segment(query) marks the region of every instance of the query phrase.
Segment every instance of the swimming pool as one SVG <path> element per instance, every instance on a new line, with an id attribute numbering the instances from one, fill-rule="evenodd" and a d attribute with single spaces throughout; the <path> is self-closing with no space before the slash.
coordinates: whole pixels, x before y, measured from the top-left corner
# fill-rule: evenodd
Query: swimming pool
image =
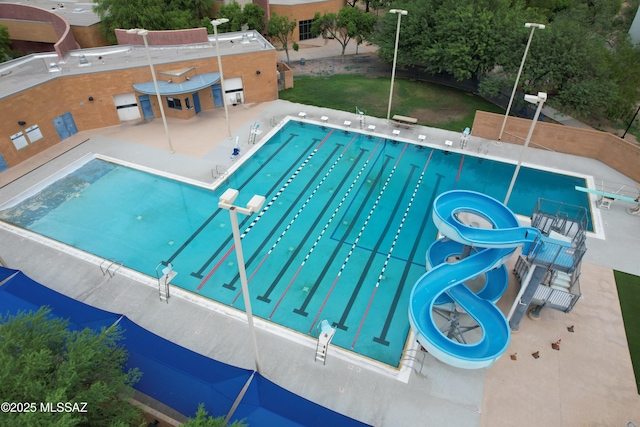
<path id="1" fill-rule="evenodd" d="M 438 233 L 431 219 L 431 204 L 438 194 L 453 189 L 475 190 L 502 200 L 515 166 L 462 153 L 450 152 L 369 135 L 294 121 L 287 123 L 214 191 L 105 161 L 92 160 L 36 194 L 0 211 L 3 220 L 102 257 L 119 259 L 128 267 L 153 277 L 160 261 L 171 262 L 178 273 L 174 285 L 230 306 L 243 309 L 228 213 L 217 208 L 218 198 L 229 187 L 241 190 L 237 205 L 243 205 L 255 194 L 265 195 L 267 202 L 258 216 L 239 218 L 254 315 L 302 333 L 313 335 L 320 320 L 328 319 L 337 329 L 333 344 L 394 367 L 399 365 L 409 330 L 407 315 L 409 291 L 425 270 L 425 252 Z M 574 191 L 574 185 L 586 186 L 584 178 L 522 168 L 509 205 L 517 213 L 529 215 L 539 197 L 588 207 L 588 195 Z"/>

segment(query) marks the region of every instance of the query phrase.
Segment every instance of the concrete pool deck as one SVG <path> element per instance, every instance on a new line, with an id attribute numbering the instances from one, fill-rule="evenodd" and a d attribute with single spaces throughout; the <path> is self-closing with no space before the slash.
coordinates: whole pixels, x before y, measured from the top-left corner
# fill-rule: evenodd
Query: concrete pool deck
<path id="1" fill-rule="evenodd" d="M 599 210 L 604 238 L 589 237 L 581 277 L 582 297 L 570 315 L 545 309 L 538 322 L 525 318 L 504 356 L 490 369 L 473 371 L 454 369 L 426 355 L 420 357 L 406 383 L 375 372 L 356 360 L 342 360 L 330 349 L 326 365 L 314 362 L 314 340 L 303 337 L 293 341 L 273 332 L 277 328 L 258 329 L 258 343 L 265 377 L 306 398 L 364 422 L 378 426 L 441 425 L 470 426 L 531 426 L 626 425 L 630 421 L 640 423 L 640 404 L 627 345 L 612 269 L 640 275 L 634 251 L 640 218 L 626 214 L 627 203 L 615 202 L 609 210 Z M 259 123 L 260 140 L 287 116 L 298 118 L 301 111 L 314 122 L 327 115 L 329 124 L 341 126 L 351 120 L 351 128 L 360 128 L 357 114 L 300 105 L 281 100 L 257 105 L 238 105 L 229 109 L 233 137 L 227 138 L 224 110 L 205 111 L 189 121 L 169 120 L 169 128 L 175 153 L 170 155 L 162 121 L 127 123 L 117 126 L 79 133 L 24 163 L 0 173 L 0 204 L 5 202 L 84 155 L 93 152 L 211 184 L 220 173 L 233 165 L 231 154 L 237 136 L 243 156 L 252 148 L 248 143 L 251 129 Z M 72 256 L 61 246 L 44 244 L 5 227 L 0 227 L 0 255 L 11 268 L 20 269 L 32 278 L 60 292 L 100 308 L 124 314 L 142 326 L 185 347 L 233 365 L 252 369 L 253 357 L 243 315 L 230 316 L 199 298 L 171 298 L 168 304 L 159 300 L 156 289 L 121 272 L 112 277 L 103 276 L 94 258 Z M 637 183 L 594 160 L 529 148 L 524 163 L 586 175 L 635 189 Z M 471 137 L 464 152 L 470 155 L 516 161 L 522 147 Z M 425 142 L 444 149 L 446 139 L 454 142 L 451 150 L 459 150 L 460 133 L 417 126 L 412 129 L 400 128 L 399 138 L 418 143 L 418 135 L 426 135 Z M 366 124 L 377 126 L 372 132 L 392 138 L 394 127 L 383 119 L 366 117 Z M 513 276 L 507 293 L 499 304 L 506 313 L 518 288 Z M 562 339 L 561 351 L 552 350 L 551 343 Z M 538 350 L 540 358 L 531 357 Z M 573 334 L 566 329 L 574 325 Z"/>

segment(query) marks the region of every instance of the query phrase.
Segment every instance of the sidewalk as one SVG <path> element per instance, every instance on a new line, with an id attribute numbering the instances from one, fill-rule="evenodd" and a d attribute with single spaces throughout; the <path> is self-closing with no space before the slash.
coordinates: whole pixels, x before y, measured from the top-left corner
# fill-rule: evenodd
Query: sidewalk
<path id="1" fill-rule="evenodd" d="M 317 36 L 317 38 L 299 42 L 299 51 L 295 51 L 289 45 L 289 58 L 291 62 L 298 61 L 302 59 L 315 59 L 335 57 L 340 57 L 342 53 L 342 47 L 338 41 L 334 39 L 323 39 Z M 345 52 L 345 56 L 350 55 L 356 55 L 356 50 L 358 55 L 368 54 L 377 52 L 377 46 L 369 44 L 365 42 L 358 46 L 353 38 L 347 45 Z M 287 56 L 285 50 L 278 50 L 278 60 L 282 62 L 287 62 Z"/>

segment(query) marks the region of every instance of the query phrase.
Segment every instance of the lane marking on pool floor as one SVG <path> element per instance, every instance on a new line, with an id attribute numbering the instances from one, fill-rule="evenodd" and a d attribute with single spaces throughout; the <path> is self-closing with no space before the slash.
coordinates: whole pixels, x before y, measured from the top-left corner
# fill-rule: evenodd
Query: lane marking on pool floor
<path id="1" fill-rule="evenodd" d="M 374 337 L 372 341 L 388 346 L 390 343 L 386 340 L 386 336 L 390 328 L 391 322 L 394 315 L 408 275 L 412 265 L 409 261 L 408 263 L 406 263 L 401 277 L 392 302 L 389 308 L 381 333 L 379 337 Z M 427 205 L 429 207 L 420 225 L 420 228 L 417 234 L 408 259 L 411 260 L 414 258 L 420 243 L 422 239 L 421 238 L 428 223 L 431 216 L 432 207 L 435 199 L 439 193 L 440 183 L 444 177 L 444 176 L 438 173 L 436 175 L 436 181 L 432 193 L 431 198 Z"/>
<path id="2" fill-rule="evenodd" d="M 218 248 L 200 268 L 197 272 L 190 273 L 191 276 L 202 279 L 204 270 L 208 267 L 226 246 L 228 244 L 233 240 L 232 234 L 230 234 Z M 291 134 L 292 137 L 286 140 L 280 148 L 262 165 L 257 169 L 260 170 L 267 164 L 285 147 L 288 145 L 296 134 Z M 296 162 L 300 162 L 306 153 L 317 140 L 315 138 L 296 160 Z M 245 187 L 249 181 L 256 176 L 258 172 L 254 172 L 243 184 L 239 185 L 239 190 Z M 245 217 L 240 223 L 241 226 L 249 221 L 249 217 Z M 217 209 L 212 216 L 213 217 L 222 212 L 222 209 Z M 277 184 L 274 184 L 267 192 L 267 194 L 273 191 Z M 282 174 L 283 176 L 295 167 L 294 165 Z M 201 229 L 196 232 L 199 233 Z"/>
<path id="3" fill-rule="evenodd" d="M 358 339 L 379 286 L 384 277 L 385 272 L 391 258 L 404 225 L 410 211 L 413 205 L 415 198 L 424 178 L 427 169 L 432 157 L 434 150 L 432 150 L 427 160 L 407 206 L 404 213 L 386 257 L 385 261 L 382 267 L 366 308 L 357 330 L 356 334 L 352 343 L 351 348 L 353 350 Z"/>
<path id="4" fill-rule="evenodd" d="M 300 192 L 294 201 L 290 203 L 287 211 L 283 214 L 278 222 L 272 227 L 269 233 L 247 261 L 246 266 L 252 263 L 277 230 L 288 216 L 313 183 L 326 167 L 331 158 L 342 145 L 337 143 L 334 151 L 327 158 L 321 166 Z M 314 191 L 314 195 L 318 188 L 326 179 L 329 173 L 330 173 L 356 137 L 354 137 L 349 143 L 340 155 L 334 162 L 329 171 L 325 175 Z M 222 286 L 233 291 L 237 289 L 234 284 L 239 280 L 239 276 L 237 273 L 232 280 L 228 283 Z M 247 280 L 250 281 L 262 265 L 271 252 L 270 250 L 263 258 Z M 238 298 L 238 294 L 234 300 L 234 301 Z"/>
<path id="5" fill-rule="evenodd" d="M 334 326 L 346 331 L 348 328 L 345 323 L 349 315 L 366 279 L 366 273 L 368 273 L 380 247 L 384 239 L 384 235 L 381 235 L 377 240 L 376 244 L 372 251 L 370 251 L 369 257 L 355 287 L 352 292 L 351 296 L 344 309 L 343 313 L 338 322 L 334 322 Z M 395 214 L 399 207 L 409 187 L 409 183 L 412 176 L 418 166 L 412 164 L 410 173 L 405 182 L 400 195 L 397 199 L 392 212 Z M 391 229 L 394 215 L 390 215 L 384 228 L 384 230 Z"/>
<path id="6" fill-rule="evenodd" d="M 367 216 L 351 246 L 336 277 L 324 299 L 307 333 L 311 333 L 329 298 L 342 273 L 346 267 L 369 222 L 385 192 L 409 144 L 405 144 L 389 174 Z M 352 295 L 348 306 L 350 305 L 362 284 L 366 275 L 367 267 L 364 267 L 361 279 L 356 286 L 356 290 Z M 402 194 L 398 199 L 393 211 L 394 213 L 404 194 L 408 180 L 411 178 L 415 166 L 411 164 L 412 168 L 405 184 Z M 345 316 L 343 313 L 343 319 L 340 320 L 336 326 L 342 329 Z M 370 256 L 370 260 L 376 255 L 377 249 L 372 249 Z M 379 243 L 384 236 L 384 232 L 378 240 Z M 390 215 L 388 222 L 392 220 L 393 215 Z M 367 266 L 371 263 L 368 261 Z M 383 229 L 387 229 L 388 225 Z"/>
<path id="7" fill-rule="evenodd" d="M 171 262 L 192 242 L 221 211 L 220 209 L 216 209 L 214 213 L 207 218 L 204 222 L 182 245 L 168 258 L 167 262 Z M 290 137 L 258 168 L 254 172 L 245 182 L 238 187 L 239 191 L 243 189 L 251 179 L 252 179 L 277 156 L 282 149 L 294 138 L 299 135 L 295 134 L 290 134 Z M 201 274 L 204 269 L 203 267 L 199 273 Z"/>
<path id="8" fill-rule="evenodd" d="M 281 195 L 283 192 L 299 174 L 301 170 L 308 165 L 310 160 L 317 154 L 318 150 L 314 149 L 293 173 L 270 200 L 260 213 L 257 219 L 252 222 L 249 227 L 245 230 L 241 236 L 242 240 L 257 221 L 273 204 Z M 228 284 L 226 283 L 222 285 L 225 288 L 232 290 L 236 290 L 234 283 L 239 279 L 239 275 L 236 275 L 232 281 Z M 251 262 L 256 257 L 252 255 L 245 264 L 245 265 Z M 224 244 L 225 246 L 232 239 L 231 235 Z M 339 146 L 337 146 L 332 154 L 333 155 L 339 148 Z M 223 261 L 228 256 L 229 252 L 223 257 Z M 245 221 L 249 220 L 251 218 L 246 216 Z M 270 191 L 270 192 L 274 190 L 274 185 Z M 219 266 L 220 262 L 217 265 Z"/>
<path id="9" fill-rule="evenodd" d="M 328 228 L 337 215 L 340 209 L 362 175 L 382 140 L 379 140 L 374 150 L 365 162 L 329 219 L 325 224 L 319 235 L 302 262 L 302 267 L 306 263 Z M 326 272 L 335 258 L 344 241 L 355 223 L 353 221 L 348 227 L 347 231 L 341 241 L 333 252 L 323 270 L 314 284 L 311 288 L 302 306 L 293 310 L 294 312 L 303 316 L 309 315 L 304 311 L 310 300 L 313 296 L 319 285 L 319 283 L 326 274 Z M 374 189 L 376 184 L 379 179 L 379 175 L 377 175 L 373 182 L 365 199 L 369 198 Z M 291 281 L 279 299 L 278 305 L 282 300 L 290 288 L 293 281 Z M 386 155 L 384 165 L 382 171 L 393 157 Z M 362 203 L 355 217 L 359 216 L 364 207 Z M 271 318 L 278 307 L 275 306 L 269 318 Z M 301 241 L 306 241 L 310 233 L 308 232 L 306 237 Z M 317 220 L 314 224 L 314 229 L 317 224 Z"/>
<path id="10" fill-rule="evenodd" d="M 455 182 L 453 189 L 456 189 L 460 178 L 464 162 L 466 156 L 462 155 Z"/>
<path id="11" fill-rule="evenodd" d="M 303 266 L 317 245 L 319 240 L 326 230 L 328 226 L 335 217 L 338 210 L 352 190 L 369 163 L 373 155 L 377 150 L 383 140 L 379 138 L 378 142 L 369 156 L 365 161 L 341 200 L 338 206 L 333 213 L 321 232 L 320 235 L 312 246 L 302 262 L 298 270 Z M 290 257 L 278 276 L 272 283 L 267 291 L 261 296 L 263 301 L 271 301 L 267 298 L 275 288 L 284 274 L 296 257 L 302 248 L 300 244 Z M 338 194 L 335 191 L 324 205 L 322 210 L 316 217 L 313 223 L 305 235 L 300 241 L 306 242 Z M 363 155 L 367 150 L 361 148 L 357 158 L 353 161 L 349 170 L 343 177 L 337 188 L 342 188 L 346 181 L 353 171 Z M 270 315 L 269 318 L 271 318 L 293 282 L 294 281 L 290 281 Z"/>
<path id="12" fill-rule="evenodd" d="M 336 159 L 316 186 L 293 217 L 265 255 L 251 275 L 249 281 L 253 277 L 280 242 L 300 215 L 317 192 L 337 165 L 353 142 L 356 138 L 355 136 L 347 145 L 343 151 Z M 283 218 L 287 216 L 289 212 L 283 216 Z M 296 204 L 293 202 L 292 206 Z M 305 193 L 305 190 L 301 195 Z"/>

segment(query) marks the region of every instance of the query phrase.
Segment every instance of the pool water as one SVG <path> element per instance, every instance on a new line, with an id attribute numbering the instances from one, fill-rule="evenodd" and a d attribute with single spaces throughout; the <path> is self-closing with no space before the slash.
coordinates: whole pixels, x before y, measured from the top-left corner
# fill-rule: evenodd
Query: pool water
<path id="1" fill-rule="evenodd" d="M 235 204 L 243 207 L 254 194 L 264 195 L 267 202 L 260 213 L 251 217 L 238 216 L 254 315 L 307 335 L 317 336 L 316 327 L 324 318 L 337 328 L 333 344 L 394 367 L 399 365 L 409 330 L 407 314 L 409 293 L 415 282 L 425 271 L 425 252 L 438 234 L 431 218 L 431 204 L 438 194 L 455 188 L 479 191 L 501 200 L 505 196 L 515 165 L 300 122 L 289 122 L 214 191 L 95 159 L 33 196 L 0 212 L 0 219 L 102 257 L 122 260 L 125 266 L 154 277 L 159 262 L 170 262 L 178 273 L 174 285 L 230 306 L 244 310 L 228 212 L 217 208 L 218 198 L 228 187 L 241 190 Z M 589 208 L 587 194 L 574 191 L 574 185 L 586 186 L 584 179 L 522 167 L 508 206 L 519 214 L 530 215 L 539 197 Z"/>

